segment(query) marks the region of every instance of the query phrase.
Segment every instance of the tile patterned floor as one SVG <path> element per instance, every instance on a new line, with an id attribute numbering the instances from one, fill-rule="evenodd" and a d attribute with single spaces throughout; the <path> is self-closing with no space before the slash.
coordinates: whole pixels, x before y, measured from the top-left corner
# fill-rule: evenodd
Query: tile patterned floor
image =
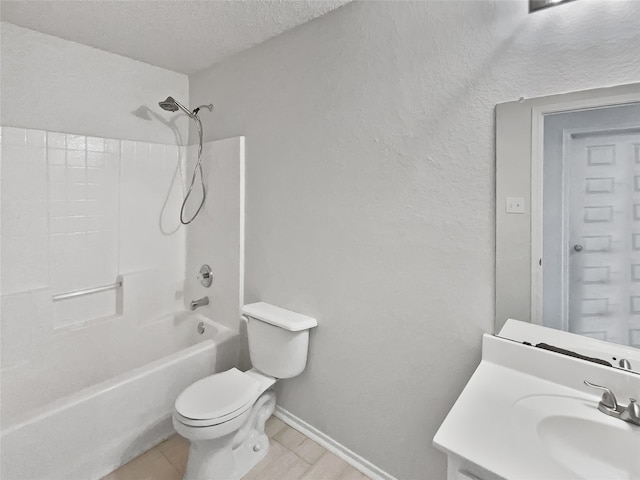
<path id="1" fill-rule="evenodd" d="M 367 480 L 367 477 L 304 435 L 288 426 L 274 416 L 267 421 L 265 430 L 270 440 L 270 449 L 268 455 L 245 476 L 242 480 Z M 186 466 L 188 450 L 188 443 L 179 435 L 174 436 L 141 455 L 107 476 L 102 480 L 181 480 Z"/>

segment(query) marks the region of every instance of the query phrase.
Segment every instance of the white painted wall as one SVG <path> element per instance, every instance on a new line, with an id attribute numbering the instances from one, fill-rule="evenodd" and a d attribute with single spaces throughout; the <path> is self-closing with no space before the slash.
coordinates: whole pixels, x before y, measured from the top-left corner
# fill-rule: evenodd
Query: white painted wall
<path id="1" fill-rule="evenodd" d="M 640 2 L 576 2 L 528 15 L 526 1 L 472 1 L 468 2 L 355 2 L 240 54 L 207 71 L 190 77 L 191 104 L 214 102 L 214 115 L 203 117 L 207 139 L 246 135 L 247 151 L 246 301 L 260 299 L 318 317 L 320 326 L 312 332 L 308 368 L 300 377 L 281 382 L 278 401 L 288 410 L 402 480 L 445 478 L 445 457 L 431 446 L 433 435 L 479 361 L 481 332 L 494 330 L 494 105 L 507 100 L 640 80 L 640 37 L 636 34 Z"/>
<path id="2" fill-rule="evenodd" d="M 6 22 L 0 22 L 2 68 L 0 76 L 2 104 L 0 119 L 1 125 L 113 138 L 175 144 L 177 136 L 188 129 L 188 118 L 176 116 L 175 126 L 169 122 L 172 116 L 158 108 L 158 102 L 170 95 L 187 102 L 188 95 L 188 77 L 184 75 L 114 54 L 13 25 Z M 187 143 L 178 139 L 179 144 Z"/>

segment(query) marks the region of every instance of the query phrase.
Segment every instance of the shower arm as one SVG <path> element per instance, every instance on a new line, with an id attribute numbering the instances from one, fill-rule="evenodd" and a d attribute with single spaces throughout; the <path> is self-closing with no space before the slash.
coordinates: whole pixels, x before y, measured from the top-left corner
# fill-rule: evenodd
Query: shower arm
<path id="1" fill-rule="evenodd" d="M 204 104 L 199 106 L 192 111 L 189 111 L 189 109 L 176 100 L 172 98 L 173 103 L 181 110 L 190 117 L 196 120 L 198 112 L 203 108 L 207 108 L 210 112 L 213 110 L 213 104 L 207 104 L 209 105 Z"/>

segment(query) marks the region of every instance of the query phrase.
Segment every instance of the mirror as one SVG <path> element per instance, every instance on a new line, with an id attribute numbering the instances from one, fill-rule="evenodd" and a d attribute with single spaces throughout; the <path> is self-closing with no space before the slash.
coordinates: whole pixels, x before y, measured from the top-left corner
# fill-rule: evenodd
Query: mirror
<path id="1" fill-rule="evenodd" d="M 517 101 L 498 105 L 496 111 L 496 333 L 511 318 L 593 338 L 605 348 L 615 343 L 628 358 L 634 371 L 640 372 L 640 84 L 620 86 Z"/>

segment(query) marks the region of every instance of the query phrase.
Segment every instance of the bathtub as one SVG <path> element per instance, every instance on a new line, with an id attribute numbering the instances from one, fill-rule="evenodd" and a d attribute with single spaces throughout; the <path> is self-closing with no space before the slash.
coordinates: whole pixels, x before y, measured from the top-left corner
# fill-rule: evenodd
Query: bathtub
<path id="1" fill-rule="evenodd" d="M 235 366 L 238 348 L 238 333 L 200 315 L 180 313 L 145 327 L 143 338 L 135 339 L 142 343 L 135 352 L 144 351 L 136 360 L 141 365 L 120 373 L 117 362 L 98 374 L 104 376 L 117 371 L 117 374 L 65 396 L 60 396 L 58 389 L 52 394 L 28 377 L 20 384 L 20 369 L 9 377 L 9 384 L 2 384 L 6 399 L 14 399 L 6 412 L 3 404 L 2 430 L 0 434 L 1 478 L 5 480 L 86 480 L 99 479 L 174 433 L 171 423 L 171 415 L 175 398 L 184 388 L 198 379 Z M 198 325 L 201 321 L 204 325 L 204 333 L 199 333 Z M 134 342 L 127 345 L 127 353 L 135 346 Z M 117 349 L 110 357 L 119 357 Z M 118 347 L 107 342 L 109 348 Z M 18 402 L 24 403 L 20 410 Z"/>

